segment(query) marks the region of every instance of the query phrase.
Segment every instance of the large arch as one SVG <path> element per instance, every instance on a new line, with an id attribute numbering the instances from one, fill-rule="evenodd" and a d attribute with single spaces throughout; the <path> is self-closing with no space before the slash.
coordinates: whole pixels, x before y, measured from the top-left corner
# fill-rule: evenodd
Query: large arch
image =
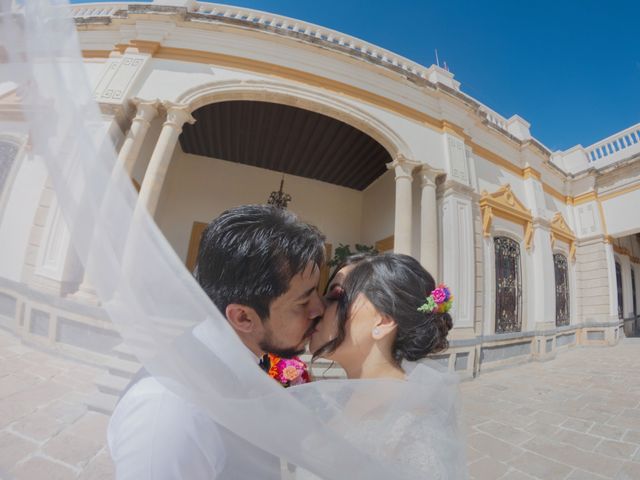
<path id="1" fill-rule="evenodd" d="M 348 124 L 368 135 L 382 145 L 389 153 L 392 159 L 400 157 L 414 159 L 415 155 L 399 133 L 383 122 L 363 110 L 329 95 L 313 90 L 271 81 L 239 81 L 212 82 L 193 87 L 183 92 L 176 97 L 176 103 L 186 104 L 191 112 L 209 104 L 226 101 L 243 100 L 276 103 L 295 107 L 325 115 Z"/>

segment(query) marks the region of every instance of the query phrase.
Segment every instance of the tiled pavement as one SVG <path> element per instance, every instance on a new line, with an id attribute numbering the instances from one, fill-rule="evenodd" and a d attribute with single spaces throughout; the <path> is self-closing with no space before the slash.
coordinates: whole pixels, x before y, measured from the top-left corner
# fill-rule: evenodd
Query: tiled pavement
<path id="1" fill-rule="evenodd" d="M 610 479 L 640 479 L 640 339 L 626 339 L 614 348 L 575 348 L 546 363 L 530 363 L 483 374 L 461 385 L 469 448 L 469 459 L 471 477 L 478 480 L 563 479 L 571 480 Z M 113 468 L 105 446 L 106 415 L 86 411 L 82 401 L 95 390 L 92 380 L 104 372 L 99 369 L 41 352 L 24 345 L 10 333 L 0 330 L 0 479 L 56 480 L 77 479 L 103 480 L 113 478 Z"/>
<path id="2" fill-rule="evenodd" d="M 609 479 L 640 480 L 640 338 L 625 339 L 616 347 L 576 348 L 544 363 L 534 362 L 484 374 L 461 386 L 469 449 L 468 459 L 472 478 L 480 480 L 563 479 L 574 480 Z"/>
<path id="3" fill-rule="evenodd" d="M 0 329 L 0 479 L 51 480 L 83 479 L 104 480 L 113 478 L 113 467 L 105 445 L 105 435 L 108 416 L 88 411 L 84 405 L 84 398 L 96 390 L 92 382 L 103 370 L 48 354 L 23 345 L 16 337 Z"/>

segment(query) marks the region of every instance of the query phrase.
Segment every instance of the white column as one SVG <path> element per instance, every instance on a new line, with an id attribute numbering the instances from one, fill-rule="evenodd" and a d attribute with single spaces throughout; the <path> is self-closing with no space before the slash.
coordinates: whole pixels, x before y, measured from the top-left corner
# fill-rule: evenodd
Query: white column
<path id="1" fill-rule="evenodd" d="M 387 168 L 395 170 L 395 214 L 394 237 L 394 252 L 411 255 L 412 223 L 412 171 L 420 163 L 409 160 L 399 155 L 393 162 L 387 164 Z"/>
<path id="2" fill-rule="evenodd" d="M 163 102 L 163 106 L 166 108 L 167 116 L 162 129 L 148 166 L 141 186 L 139 198 L 139 204 L 144 205 L 152 216 L 154 215 L 169 165 L 180 134 L 184 123 L 194 124 L 195 120 L 191 115 L 187 105 L 174 104 L 171 102 Z"/>
<path id="3" fill-rule="evenodd" d="M 438 268 L 438 226 L 437 213 L 436 190 L 436 178 L 445 172 L 436 170 L 426 165 L 422 165 L 418 170 L 421 188 L 420 229 L 420 263 L 431 273 L 434 278 L 439 279 Z"/>
<path id="4" fill-rule="evenodd" d="M 118 156 L 118 163 L 122 165 L 127 175 L 131 176 L 133 169 L 138 158 L 140 150 L 150 126 L 150 122 L 158 115 L 158 109 L 161 103 L 157 100 L 147 100 L 135 99 L 131 101 L 136 107 L 136 114 L 132 121 L 131 126 L 123 143 Z"/>

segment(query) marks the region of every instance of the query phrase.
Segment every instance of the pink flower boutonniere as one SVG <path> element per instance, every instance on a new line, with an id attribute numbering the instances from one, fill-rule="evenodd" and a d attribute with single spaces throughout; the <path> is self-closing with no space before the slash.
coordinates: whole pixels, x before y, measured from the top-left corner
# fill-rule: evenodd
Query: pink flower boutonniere
<path id="1" fill-rule="evenodd" d="M 310 378 L 307 366 L 302 360 L 297 357 L 288 359 L 282 358 L 272 354 L 268 354 L 270 362 L 269 375 L 286 388 L 294 385 L 298 385 L 310 382 Z"/>

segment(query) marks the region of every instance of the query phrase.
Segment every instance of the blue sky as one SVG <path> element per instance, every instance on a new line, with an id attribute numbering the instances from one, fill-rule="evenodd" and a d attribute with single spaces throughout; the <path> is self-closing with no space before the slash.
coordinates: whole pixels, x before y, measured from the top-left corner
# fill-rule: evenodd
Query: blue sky
<path id="1" fill-rule="evenodd" d="M 322 25 L 366 40 L 427 66 L 435 62 L 434 49 L 438 49 L 440 62 L 446 61 L 464 91 L 507 118 L 517 113 L 531 123 L 532 134 L 552 150 L 568 148 L 579 143 L 586 146 L 640 121 L 640 0 L 538 0 L 529 2 L 509 0 L 397 0 L 392 2 L 335 0 L 233 0 L 225 3 L 272 12 Z"/>

